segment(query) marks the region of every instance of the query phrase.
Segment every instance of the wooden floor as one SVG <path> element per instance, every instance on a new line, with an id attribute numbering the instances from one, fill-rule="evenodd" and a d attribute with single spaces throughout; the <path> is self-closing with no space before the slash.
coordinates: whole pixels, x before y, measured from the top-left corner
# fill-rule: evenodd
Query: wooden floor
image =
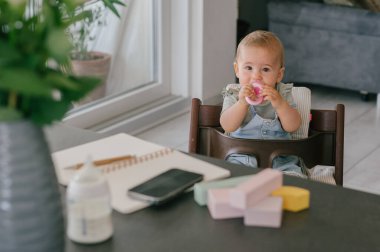
<path id="1" fill-rule="evenodd" d="M 344 183 L 344 187 L 380 194 L 380 122 L 376 118 L 376 97 L 371 95 L 369 101 L 362 101 L 359 92 L 345 90 L 318 86 L 308 86 L 312 92 L 312 108 L 319 109 L 333 109 L 337 103 L 341 103 L 345 105 L 346 111 L 345 116 Z M 187 152 L 190 114 L 188 113 L 183 115 L 140 134 L 137 136 L 143 139 Z"/>

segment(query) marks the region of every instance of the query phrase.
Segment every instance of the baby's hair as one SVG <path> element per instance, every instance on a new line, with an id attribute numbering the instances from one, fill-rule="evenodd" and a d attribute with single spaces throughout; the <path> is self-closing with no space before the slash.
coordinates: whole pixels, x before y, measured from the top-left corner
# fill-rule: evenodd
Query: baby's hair
<path id="1" fill-rule="evenodd" d="M 237 48 L 235 60 L 238 58 L 240 51 L 243 46 L 256 46 L 266 48 L 277 51 L 281 63 L 281 67 L 285 66 L 284 65 L 284 49 L 282 43 L 278 37 L 273 33 L 268 31 L 258 30 L 255 31 L 250 33 L 243 38 L 240 42 Z"/>

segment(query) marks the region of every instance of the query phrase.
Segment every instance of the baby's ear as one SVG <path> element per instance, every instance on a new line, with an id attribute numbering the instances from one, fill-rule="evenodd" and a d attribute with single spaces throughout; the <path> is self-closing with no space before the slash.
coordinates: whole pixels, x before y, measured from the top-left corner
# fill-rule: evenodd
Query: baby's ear
<path id="1" fill-rule="evenodd" d="M 283 80 L 285 69 L 285 67 L 281 67 L 278 75 L 277 82 L 277 83 L 281 82 L 282 78 Z"/>
<path id="2" fill-rule="evenodd" d="M 235 61 L 233 65 L 234 67 L 234 71 L 237 78 L 239 78 L 238 71 L 238 65 L 236 61 Z"/>

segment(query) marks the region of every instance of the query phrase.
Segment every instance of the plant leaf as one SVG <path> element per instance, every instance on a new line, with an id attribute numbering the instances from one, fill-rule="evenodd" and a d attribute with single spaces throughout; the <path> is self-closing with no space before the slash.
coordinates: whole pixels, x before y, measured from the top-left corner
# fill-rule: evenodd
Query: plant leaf
<path id="1" fill-rule="evenodd" d="M 47 85 L 45 85 L 43 80 L 31 69 L 15 68 L 3 68 L 0 74 L 0 89 L 7 91 L 11 90 L 16 92 L 21 95 L 34 96 L 49 97 L 51 96 L 52 88 Z"/>
<path id="2" fill-rule="evenodd" d="M 34 97 L 28 102 L 28 106 L 26 114 L 26 117 L 30 119 L 35 123 L 39 125 L 51 124 L 53 121 L 60 120 L 70 108 L 73 101 L 79 100 L 92 90 L 101 82 L 100 79 L 87 77 L 78 77 L 70 76 L 69 78 L 70 82 L 76 86 L 76 90 L 70 89 L 61 89 L 62 94 L 62 98 L 60 101 L 56 101 L 49 97 L 39 98 L 41 97 Z"/>
<path id="3" fill-rule="evenodd" d="M 78 90 L 61 90 L 62 94 L 62 100 L 64 100 L 68 102 L 73 101 L 78 101 L 91 91 L 98 85 L 101 83 L 101 80 L 97 78 L 89 77 L 77 77 L 71 76 L 70 78 L 72 81 L 76 83 L 77 89 Z"/>
<path id="4" fill-rule="evenodd" d="M 52 72 L 47 75 L 45 80 L 48 83 L 52 86 L 59 88 L 65 88 L 71 90 L 78 90 L 77 83 L 65 76 L 60 73 L 56 73 Z"/>
<path id="5" fill-rule="evenodd" d="M 56 101 L 46 98 L 43 99 L 39 98 L 33 100 L 30 107 L 29 111 L 31 112 L 27 117 L 31 120 L 38 125 L 43 125 L 50 124 L 55 121 L 61 119 L 65 114 L 67 110 L 69 110 L 71 103 L 66 101 Z"/>
<path id="6" fill-rule="evenodd" d="M 20 60 L 21 58 L 21 56 L 19 52 L 13 47 L 6 43 L 2 40 L 0 40 L 0 65 L 3 65 L 8 64 L 14 61 Z"/>
<path id="7" fill-rule="evenodd" d="M 112 11 L 116 16 L 120 18 L 120 16 L 117 10 L 113 4 L 113 1 L 111 0 L 103 0 L 104 5 Z"/>
<path id="8" fill-rule="evenodd" d="M 115 4 L 117 4 L 122 6 L 126 6 L 125 3 L 122 2 L 118 0 L 110 0 Z"/>
<path id="9" fill-rule="evenodd" d="M 70 52 L 72 48 L 72 46 L 68 38 L 64 29 L 54 29 L 56 30 L 52 30 L 48 31 L 50 32 L 48 37 L 46 43 L 47 48 L 53 57 L 60 63 L 66 61 Z"/>
<path id="10" fill-rule="evenodd" d="M 0 107 L 0 122 L 6 122 L 18 120 L 22 118 L 22 114 L 18 111 L 12 108 Z"/>
<path id="11" fill-rule="evenodd" d="M 69 19 L 67 19 L 67 24 L 70 25 L 79 21 L 81 21 L 87 18 L 91 19 L 92 17 L 92 11 L 90 10 L 84 10 L 79 13 L 75 15 Z"/>

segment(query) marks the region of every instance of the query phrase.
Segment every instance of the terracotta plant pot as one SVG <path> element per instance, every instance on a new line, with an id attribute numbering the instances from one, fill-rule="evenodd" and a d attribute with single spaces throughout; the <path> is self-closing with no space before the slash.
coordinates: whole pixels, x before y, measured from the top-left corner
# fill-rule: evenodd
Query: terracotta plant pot
<path id="1" fill-rule="evenodd" d="M 80 105 L 97 100 L 104 97 L 106 93 L 106 81 L 109 73 L 111 61 L 111 55 L 106 53 L 93 51 L 88 53 L 94 58 L 90 60 L 71 60 L 73 73 L 78 76 L 89 76 L 96 77 L 101 79 L 101 84 L 88 95 L 80 101 L 75 104 Z"/>

